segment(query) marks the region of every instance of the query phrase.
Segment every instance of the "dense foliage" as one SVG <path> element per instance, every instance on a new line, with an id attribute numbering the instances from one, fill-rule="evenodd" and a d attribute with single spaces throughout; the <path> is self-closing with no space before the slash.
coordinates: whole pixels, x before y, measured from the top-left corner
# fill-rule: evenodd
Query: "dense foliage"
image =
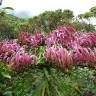
<path id="1" fill-rule="evenodd" d="M 10 95 L 21 96 L 26 96 L 30 94 L 33 96 L 58 96 L 58 95 L 62 96 L 66 95 L 67 96 L 80 96 L 86 94 L 94 96 L 96 88 L 95 87 L 95 78 L 96 58 L 96 47 L 95 49 L 96 41 L 96 34 L 95 32 L 91 32 L 87 33 L 86 32 L 82 33 L 78 33 L 74 28 L 66 26 L 60 26 L 55 30 L 54 30 L 50 33 L 46 34 L 41 32 L 37 32 L 33 34 L 31 33 L 25 32 L 21 32 L 17 34 L 17 39 L 9 40 L 1 40 L 0 43 L 0 60 L 13 72 L 11 73 L 12 79 L 8 80 L 9 84 L 5 83 L 8 88 L 9 89 L 5 88 L 4 90 L 6 91 L 1 91 L 1 94 L 4 94 L 10 96 Z M 88 88 L 88 81 L 85 79 L 88 78 L 88 80 L 93 80 L 89 82 L 91 83 L 89 87 Z M 89 76 L 90 73 L 92 77 L 91 79 L 91 77 L 87 77 L 85 75 Z M 87 83 L 85 83 L 82 79 L 83 77 L 84 79 Z M 63 70 L 61 72 L 58 68 L 58 67 Z M 89 73 L 82 73 L 86 71 Z M 81 74 L 81 78 L 79 75 L 76 74 Z M 78 68 L 79 65 L 82 68 Z M 26 88 L 27 85 L 30 88 Z M 1 90 L 3 90 L 3 86 L 2 88 L 1 86 Z M 68 78 L 69 82 L 65 80 L 67 80 Z M 24 83 L 26 85 L 23 85 L 23 81 Z M 37 81 L 35 83 L 34 79 L 35 80 Z M 28 75 L 30 72 L 30 76 Z M 31 79 L 31 75 L 33 79 Z M 68 92 L 71 91 L 72 93 Z M 32 82 L 32 84 L 29 83 Z M 77 84 L 81 83 L 80 84 L 80 85 Z M 89 68 L 94 68 L 92 69 Z M 65 91 L 62 90 L 67 90 Z"/>
<path id="2" fill-rule="evenodd" d="M 76 17 L 74 15 L 73 11 L 69 10 L 65 10 L 57 9 L 59 10 L 51 11 L 47 11 L 37 16 L 30 18 L 25 19 L 16 17 L 16 16 L 8 14 L 3 11 L 0 12 L 0 38 L 4 39 L 7 38 L 11 39 L 12 38 L 16 38 L 17 31 L 18 32 L 25 31 L 30 33 L 34 33 L 38 31 L 38 32 L 42 32 L 46 33 L 50 32 L 55 29 L 59 26 L 64 25 L 64 26 L 66 25 L 70 26 L 75 27 L 76 31 L 84 32 L 85 31 L 87 32 L 91 32 L 95 31 L 95 26 L 90 23 L 91 19 L 92 18 L 93 18 L 93 12 L 92 14 L 93 10 L 95 15 L 95 11 L 93 9 L 90 9 L 92 12 L 91 12 L 90 12 L 91 15 L 88 14 L 90 13 L 83 14 L 81 14 Z M 95 21 L 95 16 L 94 19 Z"/>
<path id="3" fill-rule="evenodd" d="M 92 70 L 86 67 L 84 68 L 73 68 L 68 71 L 66 69 L 66 72 L 62 72 L 62 71 L 56 68 L 53 68 L 52 66 L 46 71 L 45 69 L 35 68 L 37 67 L 31 68 L 21 73 L 14 75 L 11 80 L 7 84 L 6 82 L 7 88 L 5 87 L 4 91 L 4 95 L 7 96 L 95 96 L 96 94 L 96 74 L 95 70 Z"/>
<path id="4" fill-rule="evenodd" d="M 92 18 L 96 19 L 96 7 L 92 7 L 89 11 L 90 12 L 86 12 L 83 14 L 79 14 L 76 18 L 74 15 L 73 11 L 69 10 L 68 9 L 64 10 L 59 9 L 54 11 L 47 11 L 39 15 L 32 18 L 25 19 L 19 18 L 13 15 L 8 14 L 6 10 L 6 9 L 10 10 L 14 9 L 10 7 L 5 7 L 0 9 L 0 96 L 96 96 L 96 33 L 95 26 L 90 23 L 91 18 Z M 0 5 L 2 4 L 2 0 L 1 1 Z"/>

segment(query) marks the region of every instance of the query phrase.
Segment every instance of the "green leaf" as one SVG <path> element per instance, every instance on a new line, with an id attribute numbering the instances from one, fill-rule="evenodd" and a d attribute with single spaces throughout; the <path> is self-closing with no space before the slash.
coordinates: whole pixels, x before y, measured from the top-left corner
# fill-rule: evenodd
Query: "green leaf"
<path id="1" fill-rule="evenodd" d="M 11 79 L 11 77 L 8 72 L 1 72 L 2 76 L 6 78 Z"/>
<path id="2" fill-rule="evenodd" d="M 41 57 L 41 59 L 40 57 L 37 63 L 38 64 L 45 64 L 46 60 L 46 58 L 45 57 Z"/>
<path id="3" fill-rule="evenodd" d="M 35 90 L 33 94 L 33 96 L 41 96 L 42 84 L 44 83 L 41 83 Z"/>
<path id="4" fill-rule="evenodd" d="M 0 5 L 2 5 L 2 0 L 0 1 Z"/>
<path id="5" fill-rule="evenodd" d="M 4 96 L 12 96 L 12 91 L 6 91 L 5 93 L 4 91 Z"/>
<path id="6" fill-rule="evenodd" d="M 1 9 L 5 9 L 6 11 L 6 9 L 11 10 L 15 10 L 11 7 L 5 7 Z"/>
<path id="7" fill-rule="evenodd" d="M 0 3 L 0 7 L 2 5 L 1 1 Z"/>
<path id="8" fill-rule="evenodd" d="M 4 16 L 5 12 L 2 10 L 0 10 L 0 15 L 3 16 Z"/>

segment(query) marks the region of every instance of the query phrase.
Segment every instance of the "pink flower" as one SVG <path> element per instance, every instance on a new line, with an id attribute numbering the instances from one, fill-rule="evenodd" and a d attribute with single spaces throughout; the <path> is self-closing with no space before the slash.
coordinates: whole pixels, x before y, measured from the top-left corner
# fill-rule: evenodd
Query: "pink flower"
<path id="1" fill-rule="evenodd" d="M 75 35 L 75 30 L 73 28 L 69 27 L 59 26 L 59 27 L 48 35 L 45 41 L 46 45 L 49 47 L 53 46 L 51 45 L 56 45 L 61 44 L 59 45 L 66 46 L 68 48 L 72 47 L 71 46 L 72 41 L 76 38 L 74 37 Z"/>
<path id="2" fill-rule="evenodd" d="M 36 56 L 32 56 L 32 58 L 29 54 L 28 56 L 28 53 L 25 53 L 25 49 L 18 44 L 17 45 L 16 41 L 9 40 L 7 41 L 1 41 L 0 44 L 1 47 L 0 52 L 0 60 L 2 61 L 9 66 L 10 66 L 11 69 L 15 70 L 19 70 L 23 68 L 23 67 L 27 67 L 28 66 L 32 64 L 30 63 L 36 63 L 37 61 L 37 60 Z"/>
<path id="3" fill-rule="evenodd" d="M 45 39 L 44 34 L 40 32 L 36 32 L 35 34 L 29 34 L 26 32 L 22 32 L 18 34 L 18 38 L 22 45 L 23 44 L 30 46 L 29 47 L 33 49 L 37 47 L 38 47 L 38 45 L 45 43 Z"/>
<path id="4" fill-rule="evenodd" d="M 48 48 L 45 53 L 45 57 L 46 56 L 48 62 L 50 63 L 51 61 L 51 63 L 56 65 L 61 68 L 65 68 L 71 66 L 73 63 L 71 52 L 69 52 L 65 49 L 61 47 L 62 48 L 58 48 L 50 47 L 52 48 Z"/>
<path id="5" fill-rule="evenodd" d="M 82 46 L 86 46 L 84 47 L 88 46 L 92 47 L 92 46 L 96 45 L 96 33 L 90 33 L 92 32 L 88 33 L 84 33 L 80 34 L 80 37 L 79 35 L 76 41 Z"/>

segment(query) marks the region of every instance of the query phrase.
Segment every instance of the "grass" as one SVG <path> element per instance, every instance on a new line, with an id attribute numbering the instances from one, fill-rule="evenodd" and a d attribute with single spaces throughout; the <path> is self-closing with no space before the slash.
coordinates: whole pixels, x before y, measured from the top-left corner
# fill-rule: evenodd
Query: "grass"
<path id="1" fill-rule="evenodd" d="M 87 67 L 81 68 L 80 67 L 74 68 L 76 67 L 66 70 L 68 71 L 62 71 L 56 68 L 52 67 L 51 66 L 48 70 L 45 66 L 45 68 L 32 68 L 28 69 L 25 71 L 20 73 L 14 74 L 13 75 L 10 81 L 6 82 L 6 86 L 4 90 L 4 96 L 96 96 L 96 71 L 88 68 Z"/>

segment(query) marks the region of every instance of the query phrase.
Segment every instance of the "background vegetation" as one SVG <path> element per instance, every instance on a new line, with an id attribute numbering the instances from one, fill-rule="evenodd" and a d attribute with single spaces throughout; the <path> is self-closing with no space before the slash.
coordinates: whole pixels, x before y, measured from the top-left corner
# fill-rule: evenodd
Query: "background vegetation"
<path id="1" fill-rule="evenodd" d="M 12 71 L 12 73 L 6 65 L 1 62 L 0 63 L 0 96 L 96 96 L 96 70 L 89 67 L 75 67 L 63 70 L 61 70 L 55 66 L 51 65 L 44 65 L 45 61 L 45 58 L 42 57 L 41 53 L 45 51 L 45 47 L 44 46 L 37 50 L 37 56 L 40 57 L 38 64 L 40 64 L 42 65 L 32 66 L 31 67 L 21 71 L 22 72 L 18 72 Z M 61 26 L 62 25 L 67 26 L 71 26 L 75 28 L 77 32 L 92 32 L 96 31 L 95 26 L 90 23 L 92 18 L 94 18 L 95 21 L 96 19 L 96 7 L 92 7 L 89 11 L 89 12 L 84 13 L 77 16 L 74 16 L 74 12 L 70 10 L 63 10 L 59 9 L 54 11 L 47 11 L 37 16 L 30 18 L 20 18 L 13 15 L 7 13 L 6 10 L 7 9 L 13 10 L 12 8 L 8 7 L 6 8 L 4 8 L 0 9 L 0 39 L 16 39 L 17 35 L 17 33 L 22 32 L 27 32 L 31 33 L 40 32 L 45 32 L 45 34 L 57 28 L 57 26 Z M 26 48 L 27 49 L 25 50 L 31 54 L 35 53 L 31 50 Z"/>

